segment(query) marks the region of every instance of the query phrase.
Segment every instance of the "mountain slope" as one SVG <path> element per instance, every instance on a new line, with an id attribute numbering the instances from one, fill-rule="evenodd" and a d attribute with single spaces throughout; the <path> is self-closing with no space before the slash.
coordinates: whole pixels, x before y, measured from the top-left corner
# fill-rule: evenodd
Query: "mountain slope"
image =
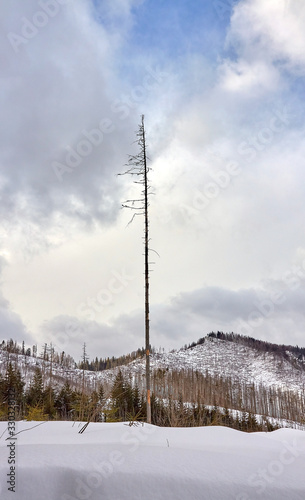
<path id="1" fill-rule="evenodd" d="M 249 347 L 237 341 L 229 341 L 216 338 L 210 334 L 192 347 L 186 347 L 166 353 L 157 353 L 151 354 L 151 371 L 162 370 L 172 371 L 191 370 L 214 376 L 233 377 L 246 384 L 261 384 L 267 387 L 277 387 L 297 392 L 305 392 L 305 363 L 287 350 L 284 357 L 275 352 L 265 352 L 258 350 L 254 347 Z M 51 363 L 40 358 L 7 352 L 0 348 L 0 373 L 4 374 L 9 360 L 20 369 L 28 385 L 36 368 L 40 368 L 45 376 L 45 383 L 50 379 Z M 119 369 L 131 379 L 134 375 L 145 374 L 145 357 L 137 359 L 126 365 L 108 370 L 97 372 L 85 370 L 84 375 L 89 386 L 93 386 L 98 381 L 112 383 Z M 79 383 L 82 378 L 83 370 L 54 363 L 52 363 L 52 377 L 54 382 L 60 385 L 67 380 L 74 385 Z"/>
<path id="2" fill-rule="evenodd" d="M 304 423 L 305 395 L 305 367 L 303 349 L 266 343 L 231 334 L 209 334 L 209 335 L 188 347 L 166 353 L 152 353 L 151 358 L 152 380 L 152 390 L 155 396 L 164 400 L 181 398 L 185 403 L 212 405 L 274 417 Z M 8 352 L 0 349 L 0 373 L 4 374 L 9 361 L 19 368 L 28 387 L 37 367 L 41 370 L 45 387 L 51 382 L 53 388 L 59 388 L 67 382 L 73 387 L 81 389 L 84 376 L 85 389 L 88 393 L 102 384 L 106 394 L 110 394 L 113 383 L 119 371 L 144 394 L 145 390 L 145 358 L 138 358 L 126 365 L 98 372 L 78 369 L 49 362 L 42 359 Z"/>
<path id="3" fill-rule="evenodd" d="M 303 364 L 291 355 L 288 359 L 278 356 L 277 354 L 268 352 L 262 353 L 254 348 L 248 347 L 238 343 L 223 340 L 207 336 L 202 344 L 189 348 L 184 348 L 173 352 L 153 355 L 151 359 L 151 366 L 153 370 L 160 369 L 179 370 L 191 369 L 204 373 L 208 372 L 211 376 L 220 375 L 227 377 L 238 378 L 240 382 L 261 384 L 267 387 L 278 387 L 295 391 L 304 391 L 305 387 L 305 373 Z M 126 371 L 132 370 L 144 372 L 145 367 L 145 359 L 137 359 L 128 366 L 122 369 Z"/>

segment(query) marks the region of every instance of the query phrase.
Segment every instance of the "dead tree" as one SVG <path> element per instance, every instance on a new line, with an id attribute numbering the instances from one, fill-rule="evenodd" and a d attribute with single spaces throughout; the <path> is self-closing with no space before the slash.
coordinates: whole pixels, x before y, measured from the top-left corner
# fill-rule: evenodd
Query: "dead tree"
<path id="1" fill-rule="evenodd" d="M 82 395 L 81 400 L 80 417 L 81 422 L 84 418 L 84 413 L 85 389 L 85 371 L 88 359 L 86 348 L 86 343 L 83 344 L 82 364 Z"/>
<path id="2" fill-rule="evenodd" d="M 142 186 L 141 198 L 126 200 L 122 205 L 123 208 L 128 208 L 134 211 L 131 221 L 138 215 L 144 216 L 144 235 L 145 279 L 145 342 L 146 364 L 146 392 L 147 414 L 147 423 L 151 423 L 150 371 L 150 334 L 149 311 L 149 219 L 148 215 L 150 187 L 148 183 L 148 173 L 146 140 L 144 122 L 144 115 L 142 115 L 141 120 L 137 134 L 137 143 L 139 147 L 139 152 L 135 155 L 129 155 L 129 159 L 127 165 L 127 169 L 124 173 L 118 175 L 124 175 L 129 174 L 135 178 L 134 182 Z"/>

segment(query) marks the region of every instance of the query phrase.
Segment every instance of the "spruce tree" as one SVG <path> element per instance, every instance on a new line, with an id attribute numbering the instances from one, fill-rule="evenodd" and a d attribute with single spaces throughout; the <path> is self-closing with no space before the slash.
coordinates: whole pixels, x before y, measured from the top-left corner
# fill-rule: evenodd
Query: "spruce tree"
<path id="1" fill-rule="evenodd" d="M 37 405 L 43 406 L 44 395 L 43 382 L 42 377 L 42 373 L 39 367 L 37 367 L 36 366 L 34 375 L 29 388 L 26 393 L 26 402 L 28 406 L 33 407 Z"/>

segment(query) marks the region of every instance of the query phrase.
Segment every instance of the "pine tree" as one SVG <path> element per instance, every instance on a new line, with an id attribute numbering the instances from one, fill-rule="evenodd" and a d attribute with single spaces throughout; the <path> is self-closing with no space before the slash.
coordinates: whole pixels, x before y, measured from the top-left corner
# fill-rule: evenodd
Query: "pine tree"
<path id="1" fill-rule="evenodd" d="M 43 386 L 42 373 L 40 368 L 36 366 L 34 376 L 29 388 L 26 393 L 26 402 L 29 407 L 34 407 L 38 405 L 42 406 L 43 405 L 44 397 L 44 390 Z"/>
<path id="2" fill-rule="evenodd" d="M 64 420 L 70 419 L 72 415 L 73 411 L 73 392 L 69 383 L 70 382 L 66 382 L 64 386 L 62 387 L 55 400 L 55 407 L 61 418 Z"/>
<path id="3" fill-rule="evenodd" d="M 116 419 L 120 420 L 124 420 L 126 413 L 126 406 L 125 395 L 126 387 L 125 383 L 124 378 L 120 369 L 114 381 L 111 393 L 112 404 L 113 416 Z"/>
<path id="4" fill-rule="evenodd" d="M 7 420 L 7 409 L 4 407 L 5 403 L 5 396 L 6 386 L 4 377 L 0 374 L 0 421 L 5 420 Z"/>
<path id="5" fill-rule="evenodd" d="M 5 377 L 3 384 L 2 396 L 3 398 L 2 403 L 4 406 L 6 413 L 8 410 L 8 404 L 10 399 L 14 400 L 15 413 L 16 419 L 22 416 L 24 409 L 24 383 L 21 376 L 20 370 L 13 367 L 11 362 L 9 362 L 6 372 Z"/>
<path id="6" fill-rule="evenodd" d="M 48 384 L 44 392 L 44 399 L 43 397 L 44 402 L 43 405 L 45 412 L 49 417 L 51 419 L 55 418 L 56 414 L 55 403 L 56 395 L 54 390 L 50 384 Z"/>

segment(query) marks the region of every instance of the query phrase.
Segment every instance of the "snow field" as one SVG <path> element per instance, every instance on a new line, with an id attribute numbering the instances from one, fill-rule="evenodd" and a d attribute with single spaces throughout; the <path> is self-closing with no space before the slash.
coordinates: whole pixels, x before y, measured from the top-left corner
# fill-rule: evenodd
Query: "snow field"
<path id="1" fill-rule="evenodd" d="M 160 428 L 150 425 L 131 427 L 122 423 L 91 423 L 83 434 L 79 434 L 80 424 L 68 422 L 17 422 L 16 429 L 16 462 L 15 467 L 16 493 L 9 491 L 8 475 L 10 466 L 8 462 L 10 438 L 7 432 L 7 423 L 0 422 L 0 486 L 1 500 L 121 500 L 234 500 L 303 500 L 305 496 L 305 433 L 297 430 L 281 429 L 272 433 L 260 433 L 248 434 L 223 427 L 177 428 Z"/>

